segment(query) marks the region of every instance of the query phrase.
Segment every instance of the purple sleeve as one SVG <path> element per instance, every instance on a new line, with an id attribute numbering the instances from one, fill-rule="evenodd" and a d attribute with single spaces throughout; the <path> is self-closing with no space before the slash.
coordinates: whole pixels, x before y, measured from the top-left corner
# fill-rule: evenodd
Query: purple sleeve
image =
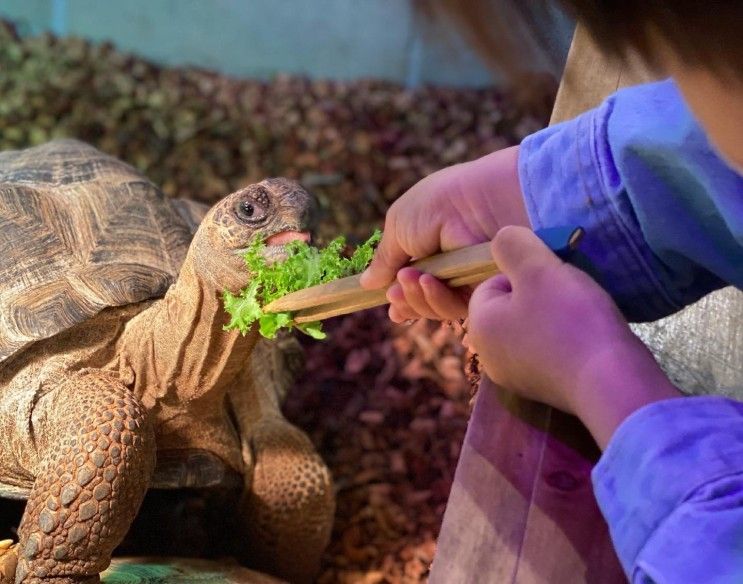
<path id="1" fill-rule="evenodd" d="M 671 313 L 727 283 L 743 287 L 743 180 L 714 152 L 671 81 L 625 89 L 608 98 L 601 106 L 570 121 L 550 127 L 526 138 L 520 147 L 519 176 L 529 216 L 534 229 L 564 225 L 582 226 L 587 232 L 582 247 L 601 282 L 630 320 L 652 320 Z"/>
<path id="2" fill-rule="evenodd" d="M 717 584 L 743 582 L 743 404 L 720 396 L 672 399 L 651 404 L 632 414 L 617 429 L 592 475 L 597 501 L 609 525 L 613 542 L 625 571 L 632 582 L 713 582 Z"/>

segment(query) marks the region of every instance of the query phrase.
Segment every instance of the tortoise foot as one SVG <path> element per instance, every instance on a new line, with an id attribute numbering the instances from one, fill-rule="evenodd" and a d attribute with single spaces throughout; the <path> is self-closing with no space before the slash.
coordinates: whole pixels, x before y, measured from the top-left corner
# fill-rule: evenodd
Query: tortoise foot
<path id="1" fill-rule="evenodd" d="M 9 540 L 4 540 L 0 542 L 0 584 L 13 584 L 15 580 L 15 575 L 18 557 L 18 545 L 5 545 L 11 541 Z"/>
<path id="2" fill-rule="evenodd" d="M 78 373 L 60 387 L 41 398 L 33 410 L 34 432 L 38 439 L 40 462 L 19 530 L 19 559 L 16 571 L 16 584 L 86 584 L 99 582 L 99 573 L 108 566 L 113 549 L 120 543 L 141 504 L 154 464 L 154 438 L 143 408 L 125 387 L 113 377 L 100 371 L 91 370 Z"/>
<path id="3" fill-rule="evenodd" d="M 251 436 L 254 468 L 241 504 L 242 522 L 247 538 L 244 558 L 246 562 L 292 582 L 311 582 L 319 570 L 321 557 L 329 541 L 334 517 L 335 501 L 330 472 L 304 433 L 284 420 L 270 419 L 259 423 Z"/>

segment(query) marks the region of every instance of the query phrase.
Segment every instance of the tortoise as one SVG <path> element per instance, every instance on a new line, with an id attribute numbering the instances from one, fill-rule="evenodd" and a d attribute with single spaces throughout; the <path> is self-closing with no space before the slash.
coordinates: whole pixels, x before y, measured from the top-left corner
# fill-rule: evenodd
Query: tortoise
<path id="1" fill-rule="evenodd" d="M 210 209 L 198 203 L 169 199 L 133 167 L 76 140 L 59 140 L 28 149 L 0 153 L 0 460 L 0 496 L 28 499 L 18 532 L 16 583 L 95 583 L 134 519 L 148 486 L 164 488 L 203 486 L 237 475 L 244 490 L 237 510 L 255 564 L 292 581 L 311 579 L 330 536 L 335 504 L 330 473 L 306 435 L 282 417 L 280 408 L 295 357 L 291 343 L 270 344 L 254 330 L 245 335 L 222 329 L 228 320 L 221 302 L 222 291 L 243 289 L 249 278 L 239 252 L 257 238 L 264 238 L 269 259 L 280 258 L 283 242 L 306 238 L 315 203 L 311 195 L 294 182 L 279 178 L 268 179 L 228 195 Z"/>

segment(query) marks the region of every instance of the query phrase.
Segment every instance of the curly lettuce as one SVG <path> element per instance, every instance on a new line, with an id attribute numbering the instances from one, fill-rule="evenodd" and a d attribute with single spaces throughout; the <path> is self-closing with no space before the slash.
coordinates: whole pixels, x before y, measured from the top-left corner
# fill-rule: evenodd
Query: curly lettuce
<path id="1" fill-rule="evenodd" d="M 290 312 L 264 313 L 262 307 L 287 294 L 306 288 L 362 272 L 371 261 L 375 247 L 381 238 L 381 232 L 377 229 L 368 240 L 357 247 L 350 257 L 343 254 L 346 244 L 345 238 L 340 236 L 331 241 L 325 248 L 316 248 L 302 241 L 293 241 L 285 246 L 287 258 L 269 265 L 263 255 L 265 242 L 255 241 L 246 251 L 244 259 L 252 281 L 236 295 L 225 290 L 223 294 L 224 308 L 231 318 L 224 330 L 239 330 L 244 336 L 257 321 L 261 335 L 267 338 L 275 338 L 278 331 L 283 328 L 295 328 L 316 339 L 326 338 L 321 322 L 295 323 Z"/>

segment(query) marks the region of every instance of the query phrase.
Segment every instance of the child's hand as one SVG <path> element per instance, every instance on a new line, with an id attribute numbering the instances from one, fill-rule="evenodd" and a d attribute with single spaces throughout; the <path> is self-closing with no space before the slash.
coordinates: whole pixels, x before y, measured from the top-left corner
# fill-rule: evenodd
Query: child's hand
<path id="1" fill-rule="evenodd" d="M 397 278 L 387 294 L 391 304 L 389 313 L 394 322 L 423 317 L 435 319 L 454 319 L 466 316 L 469 290 L 452 290 L 433 277 L 409 268 L 400 270 L 411 258 L 428 256 L 436 253 L 491 240 L 497 231 L 505 225 L 529 225 L 520 188 L 517 169 L 518 146 L 499 151 L 475 161 L 446 168 L 427 177 L 418 183 L 393 204 L 386 216 L 383 236 L 372 262 L 362 278 L 362 285 L 367 288 L 379 288 L 387 285 Z"/>
<path id="2" fill-rule="evenodd" d="M 493 258 L 504 273 L 482 283 L 473 293 L 469 306 L 469 342 L 478 355 L 485 372 L 492 381 L 526 397 L 549 404 L 580 417 L 602 448 L 622 420 L 634 410 L 652 401 L 679 395 L 640 340 L 632 333 L 612 299 L 585 273 L 561 261 L 527 228 L 507 227 L 497 233 L 492 245 Z"/>

